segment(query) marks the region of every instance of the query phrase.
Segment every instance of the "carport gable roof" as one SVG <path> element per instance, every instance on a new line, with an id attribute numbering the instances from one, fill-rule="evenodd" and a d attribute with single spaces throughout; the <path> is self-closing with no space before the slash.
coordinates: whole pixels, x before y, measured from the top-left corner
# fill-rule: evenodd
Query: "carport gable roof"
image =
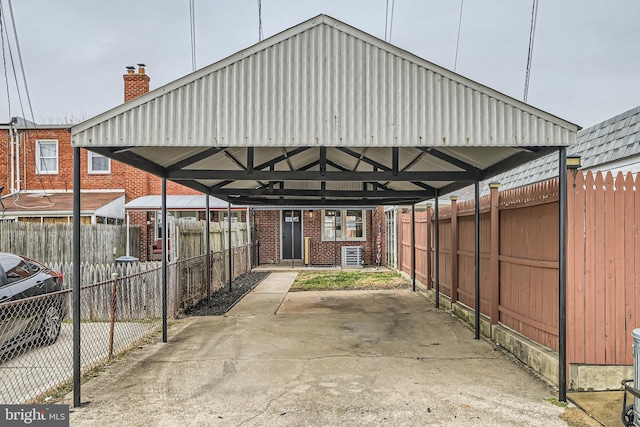
<path id="1" fill-rule="evenodd" d="M 454 73 L 327 16 L 319 15 L 242 51 L 78 125 L 72 128 L 72 143 L 234 203 L 271 205 L 318 204 L 373 205 L 417 202 L 491 176 L 575 142 L 577 126 Z"/>

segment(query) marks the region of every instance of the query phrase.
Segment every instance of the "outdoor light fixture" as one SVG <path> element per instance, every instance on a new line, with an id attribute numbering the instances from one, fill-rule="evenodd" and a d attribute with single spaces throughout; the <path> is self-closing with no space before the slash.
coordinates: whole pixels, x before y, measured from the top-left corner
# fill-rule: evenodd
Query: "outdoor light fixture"
<path id="1" fill-rule="evenodd" d="M 567 168 L 570 169 L 579 169 L 581 166 L 581 157 L 579 156 L 567 156 Z"/>
<path id="2" fill-rule="evenodd" d="M 581 166 L 581 160 L 580 156 L 567 156 L 567 160 L 566 165 L 568 170 L 569 169 L 570 170 L 573 177 L 575 179 L 577 172 L 577 171 Z"/>

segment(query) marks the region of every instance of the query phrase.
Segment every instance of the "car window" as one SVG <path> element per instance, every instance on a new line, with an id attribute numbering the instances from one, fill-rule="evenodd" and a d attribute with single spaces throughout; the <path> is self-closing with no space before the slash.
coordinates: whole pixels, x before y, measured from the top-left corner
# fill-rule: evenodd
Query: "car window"
<path id="1" fill-rule="evenodd" d="M 28 265 L 21 258 L 17 257 L 2 257 L 0 260 L 7 279 L 7 284 L 10 284 L 16 281 L 24 279 L 31 276 L 32 273 Z"/>

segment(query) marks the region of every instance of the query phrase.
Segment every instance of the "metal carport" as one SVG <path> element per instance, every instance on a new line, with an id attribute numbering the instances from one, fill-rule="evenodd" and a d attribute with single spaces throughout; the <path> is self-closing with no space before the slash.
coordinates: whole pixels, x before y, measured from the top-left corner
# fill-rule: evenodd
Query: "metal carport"
<path id="1" fill-rule="evenodd" d="M 560 191 L 560 399 L 566 399 L 564 302 L 565 282 L 565 235 L 566 175 L 566 147 L 575 143 L 578 126 L 440 67 L 326 15 L 320 15 L 257 44 L 71 128 L 74 151 L 74 192 L 79 195 L 79 149 L 85 148 L 232 203 L 272 206 L 360 206 L 412 204 L 460 189 L 473 181 L 477 195 L 480 181 L 559 149 Z M 79 406 L 79 316 L 74 316 L 78 363 L 74 403 Z M 479 293 L 479 212 L 476 208 L 476 301 Z M 79 312 L 78 292 L 74 292 L 74 308 Z M 79 289 L 78 275 L 74 276 L 74 291 Z M 79 248 L 73 265 L 79 267 Z"/>

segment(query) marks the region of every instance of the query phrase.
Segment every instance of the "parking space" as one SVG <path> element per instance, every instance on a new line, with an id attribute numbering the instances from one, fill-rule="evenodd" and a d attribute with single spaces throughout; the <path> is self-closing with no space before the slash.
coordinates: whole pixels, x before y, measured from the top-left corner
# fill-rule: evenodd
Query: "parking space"
<path id="1" fill-rule="evenodd" d="M 491 426 L 502 425 L 553 426 L 567 425 L 560 417 L 565 410 L 545 401 L 556 393 L 484 341 L 473 339 L 473 332 L 455 317 L 436 309 L 420 294 L 405 290 L 357 297 L 352 309 L 348 303 L 351 294 L 327 293 L 322 297 L 309 293 L 287 294 L 276 314 L 259 312 L 186 319 L 172 329 L 168 343 L 152 343 L 83 386 L 83 407 L 73 411 L 70 422 L 75 426 L 126 425 L 132 426 L 217 425 L 269 426 L 388 425 L 458 425 Z M 366 307 L 384 306 L 384 310 L 362 309 Z M 325 308 L 313 311 L 313 305 Z M 71 394 L 64 401 L 71 404 Z"/>

